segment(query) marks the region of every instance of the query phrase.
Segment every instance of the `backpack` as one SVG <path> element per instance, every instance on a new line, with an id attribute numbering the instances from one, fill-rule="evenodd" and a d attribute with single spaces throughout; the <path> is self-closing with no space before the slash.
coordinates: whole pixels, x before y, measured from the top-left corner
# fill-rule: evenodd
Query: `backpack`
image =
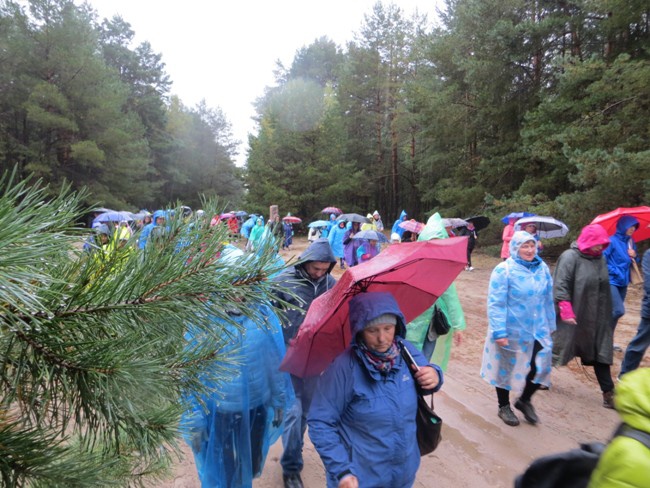
<path id="1" fill-rule="evenodd" d="M 542 457 L 533 461 L 523 474 L 519 475 L 515 480 L 515 488 L 586 488 L 593 472 L 606 445 L 599 442 L 581 444 L 579 449 L 575 449 Z M 616 430 L 612 439 L 621 435 L 635 439 L 650 449 L 650 433 L 635 429 L 625 424 L 621 424 Z"/>

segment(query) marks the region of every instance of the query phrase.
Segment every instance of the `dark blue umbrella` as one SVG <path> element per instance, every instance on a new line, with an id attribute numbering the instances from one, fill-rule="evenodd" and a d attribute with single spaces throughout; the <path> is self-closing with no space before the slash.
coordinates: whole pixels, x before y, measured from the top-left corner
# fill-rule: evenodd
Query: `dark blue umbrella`
<path id="1" fill-rule="evenodd" d="M 244 217 L 248 216 L 248 213 L 244 211 L 238 211 L 234 212 L 234 214 L 236 217 Z"/>
<path id="2" fill-rule="evenodd" d="M 526 217 L 530 217 L 535 215 L 534 213 L 524 212 L 513 212 L 503 217 L 501 220 L 504 224 L 508 224 L 510 218 L 518 219 Z"/>

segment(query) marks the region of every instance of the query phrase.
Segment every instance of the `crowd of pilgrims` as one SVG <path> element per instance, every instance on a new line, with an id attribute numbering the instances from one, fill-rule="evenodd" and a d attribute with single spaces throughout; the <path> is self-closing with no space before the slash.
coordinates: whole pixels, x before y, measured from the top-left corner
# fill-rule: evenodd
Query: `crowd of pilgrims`
<path id="1" fill-rule="evenodd" d="M 277 301 L 250 304 L 252 317 L 263 318 L 266 327 L 232 309 L 228 321 L 212 316 L 214 323 L 227 330 L 231 339 L 222 352 L 238 357 L 234 364 L 213 364 L 222 379 L 217 384 L 206 378 L 211 394 L 198 397 L 187 391 L 188 410 L 181 421 L 184 435 L 193 452 L 202 487 L 251 487 L 253 478 L 260 476 L 270 446 L 282 436 L 283 485 L 287 488 L 302 488 L 303 440 L 306 429 L 323 462 L 328 487 L 349 488 L 371 486 L 403 488 L 413 486 L 420 461 L 415 432 L 417 394 L 430 394 L 441 389 L 453 345 L 461 345 L 466 322 L 455 284 L 451 284 L 430 308 L 408 324 L 391 293 L 360 293 L 350 301 L 351 344 L 319 378 L 299 378 L 278 369 L 312 302 L 336 284 L 331 272 L 336 265 L 343 269 L 380 257 L 384 247 L 414 240 L 448 239 L 455 234 L 435 212 L 418 234 L 398 225 L 407 219 L 406 211 L 399 216 L 385 241 L 353 238 L 358 233 L 372 229 L 385 237 L 385 228 L 378 210 L 361 222 L 347 221 L 332 214 L 327 225 L 309 228 L 309 245 L 297 263 L 272 276 Z M 613 237 L 597 224 L 584 227 L 575 242 L 560 256 L 553 274 L 541 258 L 539 238 L 527 230 L 513 231 L 514 220 L 504 228 L 502 260 L 491 273 L 488 296 L 488 326 L 480 374 L 495 391 L 498 417 L 509 427 L 521 423 L 511 405 L 532 425 L 540 421 L 531 400 L 536 391 L 551 388 L 552 367 L 565 365 L 575 357 L 595 371 L 605 408 L 617 408 L 625 423 L 647 431 L 650 424 L 650 378 L 647 367 L 638 369 L 650 341 L 650 252 L 641 260 L 646 286 L 638 334 L 627 347 L 620 375 L 620 393 L 612 376 L 614 328 L 623 313 L 632 260 L 641 263 L 631 236 L 640 224 L 634 217 L 623 216 Z M 260 249 L 271 236 L 279 243 L 276 248 L 291 249 L 293 226 L 276 216 L 267 222 L 260 215 L 222 218 L 215 215 L 209 225 L 226 225 L 232 241 L 219 257 L 236 267 L 238 258 Z M 92 253 L 109 253 L 137 242 L 129 252 L 146 249 L 169 218 L 169 211 L 159 210 L 137 222 L 97 223 L 85 249 Z M 646 465 L 641 468 L 629 456 L 638 456 L 638 446 L 619 448 L 616 455 L 605 456 L 589 486 L 612 486 L 612 479 L 622 477 L 634 487 L 637 479 L 650 480 L 650 455 L 640 455 Z M 436 314 L 442 312 L 451 328 L 448 334 L 438 336 L 431 324 Z M 409 372 L 400 352 L 407 348 L 420 369 Z M 189 346 L 201 343 L 201 333 L 188 326 L 186 337 Z M 184 218 L 207 220 L 206 214 L 182 208 Z M 623 460 L 635 468 L 616 471 Z M 275 307 L 285 307 L 280 321 Z M 518 392 L 518 398 L 511 404 L 510 392 Z"/>

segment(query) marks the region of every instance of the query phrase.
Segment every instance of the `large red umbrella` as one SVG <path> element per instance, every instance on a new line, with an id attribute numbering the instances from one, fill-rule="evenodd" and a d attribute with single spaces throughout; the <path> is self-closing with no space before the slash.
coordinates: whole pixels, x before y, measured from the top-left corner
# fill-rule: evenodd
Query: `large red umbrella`
<path id="1" fill-rule="evenodd" d="M 467 237 L 458 237 L 447 239 L 404 243 L 390 246 L 373 259 L 347 270 L 333 288 L 313 301 L 296 337 L 292 340 L 280 368 L 299 377 L 309 377 L 318 375 L 350 344 L 351 336 L 349 318 L 349 300 L 359 292 L 392 292 L 408 322 L 420 315 L 446 290 L 466 265 Z"/>
<path id="2" fill-rule="evenodd" d="M 626 215 L 634 216 L 639 222 L 639 228 L 632 234 L 632 238 L 637 242 L 650 238 L 650 207 L 646 206 L 627 208 L 623 207 L 619 208 L 607 213 L 598 216 L 590 223 L 595 224 L 599 224 L 611 235 L 616 234 L 616 225 L 620 217 Z"/>

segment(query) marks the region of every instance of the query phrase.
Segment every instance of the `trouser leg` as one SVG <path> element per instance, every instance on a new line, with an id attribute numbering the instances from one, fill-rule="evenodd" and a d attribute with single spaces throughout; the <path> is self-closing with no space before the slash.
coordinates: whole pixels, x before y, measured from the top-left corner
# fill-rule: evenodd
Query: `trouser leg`
<path id="1" fill-rule="evenodd" d="M 622 375 L 638 368 L 645 353 L 650 345 L 650 318 L 642 317 L 635 336 L 627 346 L 620 373 Z"/>
<path id="2" fill-rule="evenodd" d="M 611 391 L 614 389 L 614 384 L 611 375 L 611 366 L 607 364 L 595 362 L 594 366 L 594 371 L 601 390 L 603 393 Z"/>

